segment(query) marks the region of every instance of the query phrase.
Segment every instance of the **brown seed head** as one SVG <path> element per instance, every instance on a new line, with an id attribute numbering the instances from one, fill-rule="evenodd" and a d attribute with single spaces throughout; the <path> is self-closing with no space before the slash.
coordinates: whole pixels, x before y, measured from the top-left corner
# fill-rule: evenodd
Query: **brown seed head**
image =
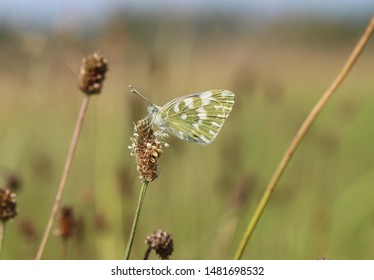
<path id="1" fill-rule="evenodd" d="M 99 52 L 95 52 L 83 58 L 78 79 L 78 85 L 80 90 L 89 95 L 94 94 L 99 94 L 101 91 L 104 79 L 105 79 L 105 75 L 108 69 L 108 60 Z"/>
<path id="2" fill-rule="evenodd" d="M 21 180 L 19 176 L 15 173 L 11 173 L 7 175 L 6 180 L 6 186 L 13 191 L 18 191 L 20 188 L 21 184 Z"/>
<path id="3" fill-rule="evenodd" d="M 131 155 L 135 156 L 137 166 L 137 170 L 140 174 L 139 178 L 146 182 L 151 182 L 158 177 L 157 165 L 158 166 L 157 160 L 161 155 L 163 153 L 161 144 L 156 137 L 147 119 L 140 119 L 134 126 L 134 133 L 132 138 L 131 136 L 132 145 L 128 147 L 132 150 Z"/>
<path id="4" fill-rule="evenodd" d="M 76 221 L 74 217 L 74 215 L 73 208 L 68 206 L 63 206 L 61 209 L 61 213 L 59 227 L 58 235 L 65 239 L 67 239 L 72 236 L 73 233 L 76 226 Z"/>
<path id="5" fill-rule="evenodd" d="M 160 258 L 164 260 L 169 258 L 173 251 L 173 240 L 170 234 L 160 229 L 159 229 L 147 237 L 145 241 L 149 246 L 150 248 L 154 249 L 156 253 Z"/>
<path id="6" fill-rule="evenodd" d="M 16 194 L 10 190 L 8 189 L 1 189 L 0 187 L 0 220 L 4 222 L 16 216 L 17 215 L 16 208 Z"/>
<path id="7" fill-rule="evenodd" d="M 21 234 L 26 240 L 28 242 L 33 242 L 37 240 L 38 236 L 37 228 L 36 227 L 32 220 L 27 218 L 24 218 L 18 223 Z"/>

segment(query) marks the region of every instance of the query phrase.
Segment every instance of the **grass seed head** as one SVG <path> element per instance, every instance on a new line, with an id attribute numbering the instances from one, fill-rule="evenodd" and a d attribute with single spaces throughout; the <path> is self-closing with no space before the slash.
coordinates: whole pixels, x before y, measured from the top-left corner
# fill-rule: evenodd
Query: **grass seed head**
<path id="1" fill-rule="evenodd" d="M 63 206 L 61 209 L 61 214 L 59 224 L 58 234 L 56 234 L 64 239 L 68 239 L 73 235 L 76 225 L 76 221 L 74 215 L 73 208 L 68 206 Z"/>
<path id="2" fill-rule="evenodd" d="M 161 142 L 159 142 L 151 127 L 147 119 L 140 119 L 134 126 L 134 132 L 131 138 L 132 144 L 129 148 L 131 149 L 131 153 L 135 158 L 140 179 L 146 182 L 151 182 L 158 177 L 158 173 L 157 169 L 158 165 L 157 159 L 161 156 L 163 152 Z"/>
<path id="3" fill-rule="evenodd" d="M 153 233 L 148 236 L 145 241 L 151 249 L 154 249 L 156 253 L 162 260 L 169 259 L 173 251 L 173 240 L 172 235 L 160 229 Z"/>
<path id="4" fill-rule="evenodd" d="M 101 93 L 102 88 L 106 73 L 108 70 L 108 60 L 99 52 L 95 52 L 83 58 L 78 79 L 78 86 L 81 91 L 88 95 Z"/>
<path id="5" fill-rule="evenodd" d="M 0 220 L 4 222 L 8 221 L 9 219 L 13 218 L 17 215 L 16 208 L 16 194 L 10 190 L 8 189 L 1 189 L 0 187 Z"/>

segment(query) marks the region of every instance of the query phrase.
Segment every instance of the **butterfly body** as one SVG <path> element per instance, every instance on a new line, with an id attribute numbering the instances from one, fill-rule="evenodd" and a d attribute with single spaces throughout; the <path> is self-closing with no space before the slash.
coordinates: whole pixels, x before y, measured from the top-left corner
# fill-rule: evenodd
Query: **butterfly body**
<path id="1" fill-rule="evenodd" d="M 233 107 L 235 100 L 235 95 L 230 91 L 223 89 L 215 89 L 173 99 L 163 106 L 158 106 L 150 103 L 148 107 L 148 111 L 153 121 L 161 130 L 174 135 L 185 141 L 195 142 L 204 145 L 210 144 L 216 138 Z"/>

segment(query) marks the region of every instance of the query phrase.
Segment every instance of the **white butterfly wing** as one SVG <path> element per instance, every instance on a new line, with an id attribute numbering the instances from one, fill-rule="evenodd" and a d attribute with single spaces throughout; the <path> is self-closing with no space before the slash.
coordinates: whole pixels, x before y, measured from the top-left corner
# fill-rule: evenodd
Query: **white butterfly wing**
<path id="1" fill-rule="evenodd" d="M 223 89 L 215 89 L 174 99 L 162 107 L 155 118 L 162 120 L 164 130 L 184 140 L 194 142 L 205 145 L 209 144 L 214 141 L 214 140 L 220 131 L 225 121 L 229 115 L 235 102 L 235 96 L 233 92 Z"/>

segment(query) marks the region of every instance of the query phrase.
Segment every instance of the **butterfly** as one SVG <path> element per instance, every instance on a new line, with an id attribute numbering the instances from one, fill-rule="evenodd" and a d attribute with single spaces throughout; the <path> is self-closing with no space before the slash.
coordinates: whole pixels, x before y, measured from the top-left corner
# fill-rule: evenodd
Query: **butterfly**
<path id="1" fill-rule="evenodd" d="M 130 85 L 130 91 L 138 95 L 144 99 L 149 103 L 147 110 L 154 123 L 164 132 L 171 134 L 183 140 L 200 144 L 205 145 L 212 143 L 220 131 L 225 121 L 229 115 L 235 102 L 235 94 L 229 90 L 223 89 L 214 89 L 176 98 L 170 101 L 163 106 L 158 106 L 150 102 L 146 98 Z"/>

